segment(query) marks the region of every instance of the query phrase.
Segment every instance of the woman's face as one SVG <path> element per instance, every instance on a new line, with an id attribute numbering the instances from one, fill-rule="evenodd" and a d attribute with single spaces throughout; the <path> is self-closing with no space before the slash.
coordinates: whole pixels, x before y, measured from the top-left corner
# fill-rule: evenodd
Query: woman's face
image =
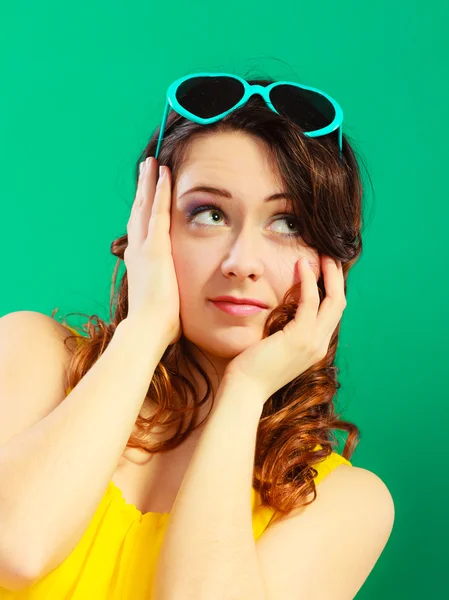
<path id="1" fill-rule="evenodd" d="M 288 199 L 282 198 L 264 202 L 265 198 L 283 191 L 281 182 L 269 165 L 267 151 L 263 142 L 247 134 L 226 132 L 207 135 L 192 141 L 172 191 L 171 235 L 172 249 L 179 288 L 181 320 L 184 336 L 199 347 L 210 357 L 226 362 L 262 339 L 263 326 L 269 313 L 281 302 L 286 291 L 300 279 L 295 263 L 302 256 L 309 258 L 318 280 L 320 265 L 317 251 L 305 245 L 300 237 L 288 237 L 298 230 L 293 218 L 284 215 L 291 212 Z M 222 295 L 259 299 L 269 307 L 251 316 L 234 316 L 221 311 L 210 299 Z M 197 186 L 208 186 L 227 190 L 229 197 L 223 197 L 210 191 L 188 191 Z M 189 212 L 203 205 L 215 205 L 196 214 L 190 219 Z"/>

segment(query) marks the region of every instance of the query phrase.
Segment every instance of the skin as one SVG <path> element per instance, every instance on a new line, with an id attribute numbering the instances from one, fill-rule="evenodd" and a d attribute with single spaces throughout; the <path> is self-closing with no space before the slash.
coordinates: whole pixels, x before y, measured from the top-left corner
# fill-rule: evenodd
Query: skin
<path id="1" fill-rule="evenodd" d="M 228 362 L 244 350 L 262 339 L 263 326 L 270 311 L 280 304 L 286 291 L 299 279 L 294 267 L 299 256 L 307 256 L 318 280 L 320 269 L 318 252 L 304 243 L 301 238 L 278 234 L 296 232 L 295 223 L 281 217 L 281 213 L 290 212 L 288 199 L 279 199 L 264 203 L 264 197 L 284 191 L 280 175 L 271 169 L 266 145 L 259 139 L 240 132 L 213 133 L 196 139 L 191 144 L 172 190 L 171 231 L 172 251 L 180 295 L 180 312 L 183 331 L 192 351 L 210 377 L 216 391 Z M 264 301 L 270 308 L 248 318 L 234 317 L 220 311 L 209 302 L 210 298 L 225 294 L 255 298 Z M 195 192 L 184 195 L 189 189 L 200 184 L 223 188 L 231 192 L 233 199 L 223 198 L 207 192 Z M 214 204 L 225 213 L 209 209 L 196 215 L 191 223 L 187 222 L 188 209 L 204 204 Z"/>
<path id="2" fill-rule="evenodd" d="M 308 257 L 317 281 L 320 273 L 320 264 L 318 252 L 304 243 L 301 238 L 275 235 L 297 231 L 293 223 L 280 217 L 282 213 L 290 212 L 288 199 L 279 199 L 264 203 L 264 198 L 283 191 L 280 175 L 271 169 L 267 147 L 260 139 L 240 132 L 213 133 L 196 139 L 191 142 L 172 189 L 170 238 L 180 297 L 180 312 L 182 328 L 191 350 L 209 376 L 216 393 L 226 366 L 239 353 L 262 339 L 263 326 L 270 311 L 280 304 L 285 293 L 300 277 L 293 267 L 300 256 Z M 176 449 L 152 457 L 152 463 L 164 461 L 164 477 L 171 481 L 181 479 L 207 421 L 190 434 L 188 439 Z M 220 295 L 233 295 L 260 299 L 270 308 L 247 318 L 229 316 L 210 304 L 209 299 Z M 223 188 L 231 192 L 233 199 L 222 198 L 207 192 L 195 192 L 183 196 L 191 188 L 200 184 Z M 204 204 L 214 204 L 225 213 L 208 209 L 196 215 L 190 224 L 187 219 L 188 209 Z M 147 463 L 150 458 L 130 449 L 127 455 L 136 454 L 135 461 L 141 464 Z M 202 398 L 206 389 L 203 379 L 193 371 Z M 196 422 L 201 421 L 209 412 L 210 400 L 199 412 Z M 158 442 L 165 438 L 161 429 L 155 428 L 152 432 Z M 152 414 L 153 406 L 145 406 L 141 414 L 145 416 Z M 203 228 L 194 224 L 207 224 Z"/>

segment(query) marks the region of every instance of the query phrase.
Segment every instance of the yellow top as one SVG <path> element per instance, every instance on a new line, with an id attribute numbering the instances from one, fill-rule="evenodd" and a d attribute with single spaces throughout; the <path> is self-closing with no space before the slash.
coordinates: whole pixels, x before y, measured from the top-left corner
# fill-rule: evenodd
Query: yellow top
<path id="1" fill-rule="evenodd" d="M 10 591 L 0 587 L 0 600 L 151 600 L 150 592 L 154 576 L 155 564 L 170 514 L 151 512 L 143 514 L 133 505 L 127 503 L 118 487 L 111 481 L 91 521 L 79 543 L 63 563 L 35 584 L 21 591 Z M 270 507 L 260 506 L 261 501 L 259 493 L 252 487 L 251 497 L 253 534 L 255 541 L 263 533 L 274 513 Z M 338 453 L 334 452 L 322 462 L 314 465 L 318 473 L 315 479 L 316 484 L 339 464 L 353 465 Z"/>

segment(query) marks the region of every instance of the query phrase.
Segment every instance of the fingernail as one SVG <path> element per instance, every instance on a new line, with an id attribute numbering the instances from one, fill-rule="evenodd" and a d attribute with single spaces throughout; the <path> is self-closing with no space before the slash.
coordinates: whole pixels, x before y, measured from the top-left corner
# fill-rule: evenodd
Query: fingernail
<path id="1" fill-rule="evenodd" d="M 140 176 L 144 170 L 145 164 L 144 160 L 143 163 L 142 161 L 139 166 L 139 170 Z"/>
<path id="2" fill-rule="evenodd" d="M 301 259 L 303 264 L 307 267 L 310 267 L 310 263 L 308 259 L 306 257 L 302 257 Z"/>

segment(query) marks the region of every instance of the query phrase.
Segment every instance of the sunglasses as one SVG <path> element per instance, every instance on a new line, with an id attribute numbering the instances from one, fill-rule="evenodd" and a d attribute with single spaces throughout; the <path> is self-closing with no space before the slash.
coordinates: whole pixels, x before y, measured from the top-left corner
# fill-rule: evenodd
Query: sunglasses
<path id="1" fill-rule="evenodd" d="M 222 73 L 197 73 L 180 78 L 173 82 L 169 87 L 155 155 L 157 160 L 165 129 L 166 122 L 170 107 L 179 114 L 192 121 L 205 125 L 218 121 L 247 102 L 252 95 L 259 94 L 271 110 L 291 120 L 302 128 L 304 135 L 311 137 L 321 136 L 334 132 L 337 128 L 341 162 L 342 152 L 342 132 L 343 112 L 340 106 L 334 99 L 324 92 L 315 88 L 288 81 L 274 82 L 267 86 L 251 85 L 237 75 Z"/>

